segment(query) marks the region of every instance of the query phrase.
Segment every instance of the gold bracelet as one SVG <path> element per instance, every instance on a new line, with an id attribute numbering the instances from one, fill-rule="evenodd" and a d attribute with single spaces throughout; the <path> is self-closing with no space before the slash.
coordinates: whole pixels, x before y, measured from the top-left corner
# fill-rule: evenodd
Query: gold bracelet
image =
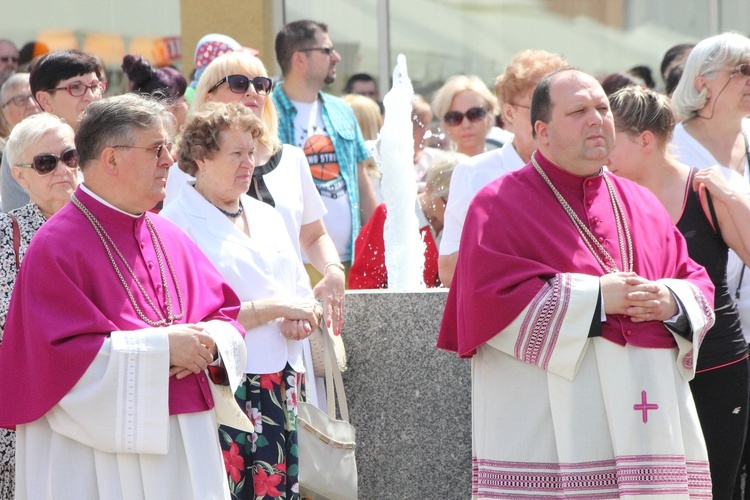
<path id="1" fill-rule="evenodd" d="M 255 306 L 254 301 L 250 300 L 252 301 L 250 301 L 253 314 L 256 321 L 259 327 L 262 323 L 259 314 Z"/>
<path id="2" fill-rule="evenodd" d="M 327 269 L 331 266 L 333 266 L 339 269 L 343 272 L 345 272 L 345 268 L 343 264 L 339 262 L 332 261 L 327 263 L 324 267 L 323 273 L 321 274 L 325 275 L 327 271 Z"/>

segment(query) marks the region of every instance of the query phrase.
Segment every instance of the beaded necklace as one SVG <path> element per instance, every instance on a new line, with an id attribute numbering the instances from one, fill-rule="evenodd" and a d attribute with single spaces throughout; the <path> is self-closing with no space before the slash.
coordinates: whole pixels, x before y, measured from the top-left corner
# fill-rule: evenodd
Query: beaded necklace
<path id="1" fill-rule="evenodd" d="M 72 202 L 88 219 L 101 241 L 112 265 L 123 286 L 134 309 L 141 320 L 154 327 L 171 325 L 177 320 L 182 319 L 184 315 L 183 302 L 180 289 L 173 266 L 161 238 L 149 218 L 145 216 L 145 222 L 151 237 L 157 259 L 161 280 L 165 293 L 165 301 L 166 317 L 159 307 L 157 308 L 119 249 L 96 217 L 73 194 L 70 198 Z M 147 302 L 158 318 L 155 322 L 146 316 L 137 303 L 115 260 L 110 247 L 112 248 L 122 262 Z M 178 302 L 179 314 L 173 314 L 172 303 L 166 276 L 162 254 L 168 268 L 176 290 Z"/>
<path id="2" fill-rule="evenodd" d="M 534 167 L 539 174 L 550 188 L 577 230 L 588 248 L 606 273 L 614 273 L 620 271 L 615 260 L 592 233 L 587 226 L 576 214 L 539 165 L 532 154 L 531 160 Z M 632 240 L 624 210 L 608 177 L 607 173 L 603 172 L 602 174 L 609 193 L 614 213 L 620 251 L 625 269 L 628 273 L 633 271 L 633 255 Z M 627 254 L 627 261 L 624 260 Z"/>

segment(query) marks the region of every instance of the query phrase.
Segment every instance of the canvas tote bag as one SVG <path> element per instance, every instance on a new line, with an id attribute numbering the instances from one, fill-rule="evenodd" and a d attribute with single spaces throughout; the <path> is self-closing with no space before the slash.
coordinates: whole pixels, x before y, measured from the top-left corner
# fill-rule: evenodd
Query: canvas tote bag
<path id="1" fill-rule="evenodd" d="M 314 499 L 353 500 L 357 498 L 357 470 L 355 458 L 356 439 L 355 430 L 349 422 L 348 409 L 341 371 L 335 359 L 333 341 L 326 326 L 321 324 L 323 332 L 327 402 L 327 413 L 322 412 L 311 403 L 305 402 L 298 402 L 299 483 L 301 497 Z M 336 420 L 336 400 L 338 404 L 341 420 Z"/>

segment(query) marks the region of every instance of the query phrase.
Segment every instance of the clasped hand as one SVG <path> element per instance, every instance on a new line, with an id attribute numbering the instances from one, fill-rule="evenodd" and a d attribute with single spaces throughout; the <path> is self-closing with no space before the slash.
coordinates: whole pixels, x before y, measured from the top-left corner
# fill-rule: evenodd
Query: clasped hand
<path id="1" fill-rule="evenodd" d="M 631 272 L 621 272 L 604 275 L 600 278 L 601 290 L 606 314 L 620 314 L 628 316 L 635 322 L 654 321 L 663 321 L 672 317 L 678 312 L 676 300 L 668 288 L 663 284 L 646 279 Z"/>
<path id="2" fill-rule="evenodd" d="M 209 363 L 213 361 L 217 351 L 215 343 L 212 337 L 204 332 L 203 324 L 186 324 L 172 325 L 166 328 L 169 343 L 170 363 L 170 376 L 174 375 L 177 379 L 181 379 L 191 374 L 197 374 L 206 369 Z"/>

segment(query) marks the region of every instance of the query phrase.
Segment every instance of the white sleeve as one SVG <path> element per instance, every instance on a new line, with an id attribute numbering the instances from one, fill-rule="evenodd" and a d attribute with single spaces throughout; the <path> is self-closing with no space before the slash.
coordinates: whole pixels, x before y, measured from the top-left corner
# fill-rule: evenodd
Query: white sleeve
<path id="1" fill-rule="evenodd" d="M 451 177 L 449 194 L 444 216 L 444 223 L 439 250 L 439 255 L 450 255 L 458 251 L 463 228 L 469 205 L 475 193 L 472 188 L 470 178 L 470 174 L 471 166 L 464 164 L 459 164 L 455 168 Z"/>
<path id="2" fill-rule="evenodd" d="M 524 310 L 514 319 L 512 323 L 487 342 L 488 345 L 518 359 L 560 376 L 573 381 L 588 344 L 588 335 L 600 293 L 600 282 L 598 277 L 581 274 L 563 273 L 550 279 Z"/>
<path id="3" fill-rule="evenodd" d="M 149 328 L 141 330 L 112 332 L 82 377 L 61 401 L 46 414 L 53 431 L 93 448 L 110 453 L 141 453 L 166 454 L 169 446 L 169 342 L 165 329 Z"/>
<path id="4" fill-rule="evenodd" d="M 323 218 L 327 211 L 312 178 L 309 164 L 304 153 L 301 149 L 295 147 L 296 159 L 298 165 L 303 202 L 303 211 L 301 223 L 303 225 L 310 223 Z M 293 148 L 285 145 L 291 150 Z"/>

